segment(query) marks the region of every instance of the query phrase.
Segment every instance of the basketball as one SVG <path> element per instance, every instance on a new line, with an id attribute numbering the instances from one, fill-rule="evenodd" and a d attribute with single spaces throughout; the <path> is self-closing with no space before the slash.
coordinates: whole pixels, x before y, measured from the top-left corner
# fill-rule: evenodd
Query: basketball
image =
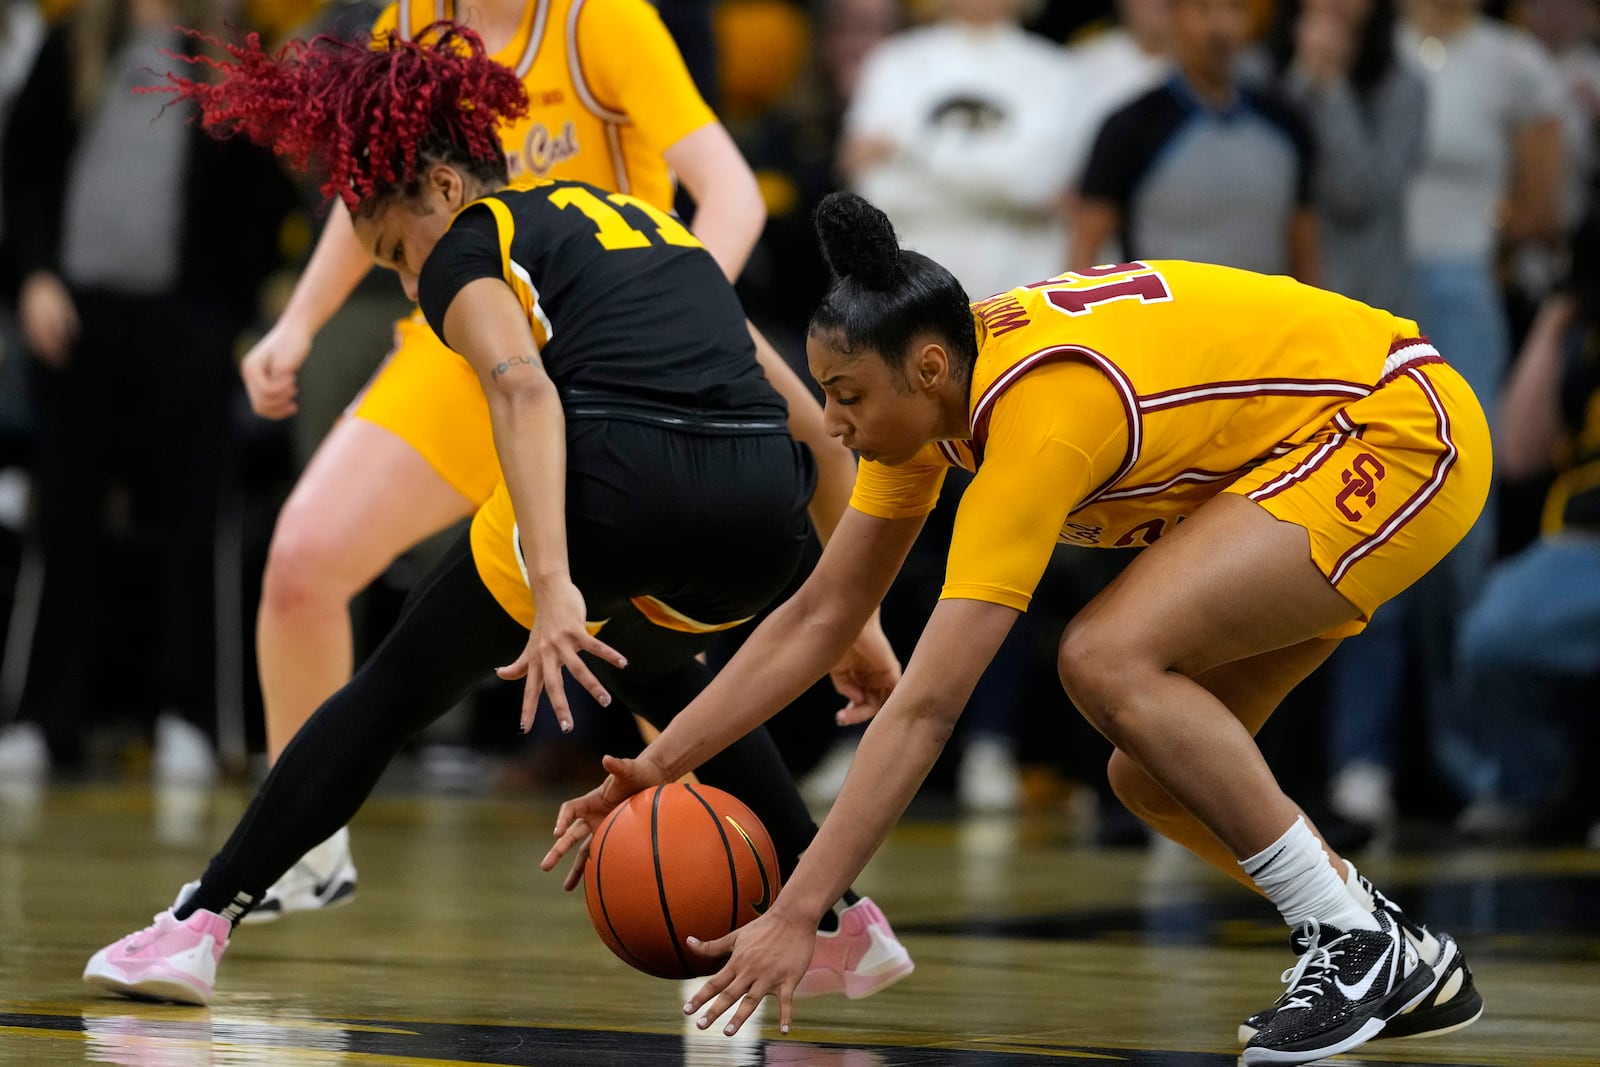
<path id="1" fill-rule="evenodd" d="M 714 974 L 721 964 L 692 954 L 684 942 L 691 935 L 704 941 L 718 939 L 763 913 L 779 891 L 779 866 L 768 832 L 747 806 L 725 791 L 699 784 L 672 783 L 639 793 L 612 811 L 596 830 L 584 878 L 590 920 L 603 941 L 623 961 L 645 973 L 666 979 Z"/>

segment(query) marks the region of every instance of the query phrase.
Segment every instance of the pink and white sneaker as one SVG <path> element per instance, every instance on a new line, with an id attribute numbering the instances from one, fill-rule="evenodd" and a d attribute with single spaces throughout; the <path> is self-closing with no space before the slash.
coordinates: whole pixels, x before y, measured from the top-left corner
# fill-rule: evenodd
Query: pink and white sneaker
<path id="1" fill-rule="evenodd" d="M 93 987 L 129 997 L 208 1005 L 214 993 L 217 965 L 226 948 L 231 931 L 231 922 L 214 912 L 198 910 L 180 922 L 169 909 L 155 916 L 154 925 L 125 937 L 93 954 L 84 971 L 84 980 Z"/>
<path id="2" fill-rule="evenodd" d="M 796 997 L 809 997 L 841 991 L 848 999 L 858 999 L 874 994 L 913 972 L 914 964 L 906 949 L 896 937 L 884 914 L 870 898 L 863 897 L 840 913 L 838 929 L 830 932 L 819 931 L 810 967 L 796 989 Z"/>

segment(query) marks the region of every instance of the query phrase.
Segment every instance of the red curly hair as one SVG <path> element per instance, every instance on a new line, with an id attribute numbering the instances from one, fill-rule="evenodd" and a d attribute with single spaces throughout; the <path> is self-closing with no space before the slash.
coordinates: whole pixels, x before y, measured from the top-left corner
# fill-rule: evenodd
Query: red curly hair
<path id="1" fill-rule="evenodd" d="M 258 33 L 249 34 L 242 44 L 220 40 L 196 30 L 183 31 L 224 50 L 230 58 L 176 57 L 214 69 L 214 79 L 199 80 L 168 74 L 167 85 L 147 89 L 197 103 L 201 127 L 218 138 L 241 135 L 284 156 L 297 170 L 321 166 L 323 194 L 341 196 L 352 211 L 413 188 L 424 169 L 438 162 L 462 163 L 479 179 L 504 183 L 508 176 L 497 127 L 528 112 L 526 90 L 515 73 L 491 59 L 479 35 L 460 24 L 437 21 L 409 42 L 391 33 L 369 45 L 326 36 L 291 41 L 274 55 L 263 51 Z"/>

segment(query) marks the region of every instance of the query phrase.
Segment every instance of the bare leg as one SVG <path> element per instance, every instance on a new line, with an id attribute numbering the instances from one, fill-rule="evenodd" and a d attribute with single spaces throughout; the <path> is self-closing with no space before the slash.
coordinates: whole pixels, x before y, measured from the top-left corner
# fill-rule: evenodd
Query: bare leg
<path id="1" fill-rule="evenodd" d="M 1329 657 L 1339 641 L 1315 639 L 1304 643 L 1218 667 L 1195 679 L 1233 713 L 1254 736 L 1291 690 Z M 1131 812 L 1162 835 L 1188 848 L 1221 872 L 1256 892 L 1260 891 L 1242 869 L 1227 846 L 1169 794 L 1134 761 L 1118 749 L 1111 757 L 1107 770 L 1112 789 Z M 1340 876 L 1345 877 L 1344 863 L 1323 839 L 1323 844 Z M 1320 839 L 1320 833 L 1308 817 L 1307 824 Z"/>
<path id="2" fill-rule="evenodd" d="M 312 713 L 350 678 L 354 666 L 349 602 L 405 550 L 472 512 L 472 503 L 443 479 L 411 445 L 390 431 L 356 417 L 340 419 L 308 464 L 277 520 L 265 574 L 257 630 L 257 649 L 265 710 L 269 759 L 274 761 Z"/>
<path id="3" fill-rule="evenodd" d="M 1221 842 L 1233 859 L 1251 856 L 1279 838 L 1301 812 L 1280 789 L 1246 726 L 1223 701 L 1197 679 L 1221 666 L 1305 643 L 1355 617 L 1355 608 L 1334 590 L 1311 562 L 1306 531 L 1280 521 L 1244 498 L 1223 493 L 1147 551 L 1081 613 L 1063 637 L 1059 658 L 1062 680 L 1074 702 L 1092 723 Z"/>

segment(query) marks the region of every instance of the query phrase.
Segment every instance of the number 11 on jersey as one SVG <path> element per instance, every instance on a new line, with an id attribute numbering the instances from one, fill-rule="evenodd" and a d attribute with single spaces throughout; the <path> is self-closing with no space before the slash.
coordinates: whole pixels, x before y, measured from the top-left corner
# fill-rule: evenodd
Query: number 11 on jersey
<path id="1" fill-rule="evenodd" d="M 1122 299 L 1136 299 L 1143 304 L 1170 302 L 1173 298 L 1165 277 L 1142 262 L 1131 262 L 1090 268 L 1077 272 L 1071 272 L 1034 286 L 1043 289 L 1052 305 L 1068 315 L 1076 316 L 1089 313 L 1098 305 Z"/>
<path id="2" fill-rule="evenodd" d="M 702 247 L 701 242 L 673 216 L 648 203 L 620 193 L 610 193 L 603 200 L 588 189 L 578 186 L 564 186 L 549 194 L 549 202 L 559 208 L 574 207 L 596 224 L 596 238 L 607 251 L 647 247 L 653 242 L 646 233 L 634 227 L 615 205 L 633 207 L 649 217 L 660 240 L 668 245 L 697 248 Z"/>

